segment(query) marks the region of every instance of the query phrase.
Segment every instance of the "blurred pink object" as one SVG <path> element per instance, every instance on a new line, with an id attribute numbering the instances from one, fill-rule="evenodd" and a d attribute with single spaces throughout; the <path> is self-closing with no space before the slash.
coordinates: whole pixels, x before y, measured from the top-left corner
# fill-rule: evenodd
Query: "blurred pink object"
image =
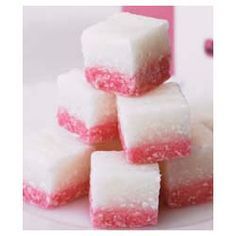
<path id="1" fill-rule="evenodd" d="M 211 39 L 207 39 L 204 44 L 204 49 L 207 55 L 209 56 L 213 56 L 213 40 Z"/>

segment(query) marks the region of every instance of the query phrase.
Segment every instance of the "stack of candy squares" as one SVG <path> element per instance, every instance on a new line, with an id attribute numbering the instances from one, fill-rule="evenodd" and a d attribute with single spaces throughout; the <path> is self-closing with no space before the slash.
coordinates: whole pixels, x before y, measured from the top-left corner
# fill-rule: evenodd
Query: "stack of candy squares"
<path id="1" fill-rule="evenodd" d="M 157 224 L 160 189 L 167 205 L 173 208 L 200 203 L 212 200 L 213 179 L 212 166 L 212 131 L 203 125 L 191 124 L 189 106 L 178 85 L 172 82 L 164 82 L 170 78 L 169 70 L 170 66 L 170 53 L 168 37 L 168 21 L 125 13 L 121 13 L 113 16 L 84 30 L 81 41 L 85 64 L 84 71 L 75 69 L 58 77 L 58 84 L 59 104 L 57 114 L 58 127 L 37 134 L 25 141 L 24 154 L 24 185 L 23 192 L 25 201 L 43 208 L 56 207 L 89 193 L 91 222 L 94 227 L 107 229 L 124 228 L 134 228 Z"/>

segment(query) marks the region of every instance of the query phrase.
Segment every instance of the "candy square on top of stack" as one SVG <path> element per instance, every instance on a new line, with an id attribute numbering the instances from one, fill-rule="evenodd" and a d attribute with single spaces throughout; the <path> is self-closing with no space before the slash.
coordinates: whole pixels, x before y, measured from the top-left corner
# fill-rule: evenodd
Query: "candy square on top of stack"
<path id="1" fill-rule="evenodd" d="M 96 88 L 106 91 L 126 96 L 138 96 L 159 85 L 170 77 L 169 71 L 170 63 L 170 54 L 168 34 L 168 21 L 164 20 L 127 13 L 120 13 L 112 16 L 106 20 L 98 23 L 84 30 L 81 40 L 82 42 L 82 48 L 85 64 L 85 71 L 87 80 Z"/>
<path id="2" fill-rule="evenodd" d="M 91 145 L 104 143 L 116 140 L 119 138 L 117 124 L 117 116 L 115 95 L 98 90 L 92 87 L 86 80 L 81 70 L 75 69 L 58 77 L 58 81 L 59 107 L 57 116 L 59 125 L 78 135 L 81 141 Z"/>
<path id="3" fill-rule="evenodd" d="M 117 101 L 118 116 L 120 128 L 121 137 L 126 155 L 129 161 L 133 163 L 151 163 L 178 158 L 187 157 L 191 152 L 190 110 L 185 98 L 181 92 L 179 87 L 176 83 L 170 82 L 172 83 L 165 83 L 153 90 L 140 97 L 135 97 L 129 98 L 118 96 Z"/>

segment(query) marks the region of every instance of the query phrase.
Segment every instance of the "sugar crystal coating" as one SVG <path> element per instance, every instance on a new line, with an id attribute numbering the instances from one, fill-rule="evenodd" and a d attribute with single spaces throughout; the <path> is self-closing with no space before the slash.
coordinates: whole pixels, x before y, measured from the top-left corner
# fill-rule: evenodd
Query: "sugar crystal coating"
<path id="1" fill-rule="evenodd" d="M 125 96 L 140 96 L 145 93 L 161 84 L 165 81 L 170 77 L 169 68 L 169 56 L 166 56 L 159 59 L 148 62 L 146 66 L 141 68 L 136 74 L 132 76 L 128 76 L 113 69 L 109 69 L 104 67 L 99 66 L 95 67 L 90 67 L 86 68 L 85 72 L 87 80 L 96 88 L 108 92 L 113 92 Z"/>

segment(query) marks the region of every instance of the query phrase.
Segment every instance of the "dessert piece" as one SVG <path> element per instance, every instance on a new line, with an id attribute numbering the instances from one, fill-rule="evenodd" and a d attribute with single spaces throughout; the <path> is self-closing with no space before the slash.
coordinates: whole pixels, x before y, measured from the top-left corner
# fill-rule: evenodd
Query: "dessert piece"
<path id="1" fill-rule="evenodd" d="M 181 92 L 179 86 L 175 83 L 166 83 L 140 97 L 131 98 L 121 97 L 117 97 L 117 106 L 121 137 L 124 149 L 129 162 L 136 163 L 154 163 L 165 160 L 168 160 L 185 157 L 189 155 L 191 151 L 190 118 L 189 106 Z"/>
<path id="2" fill-rule="evenodd" d="M 165 161 L 161 163 L 160 162 L 162 174 L 162 192 L 165 200 L 168 206 L 173 208 L 196 204 L 206 202 L 212 200 L 213 196 L 213 142 L 212 131 L 201 123 L 193 125 L 192 137 L 193 135 L 192 144 L 192 152 L 191 156 L 185 159 L 181 159 L 170 161 Z"/>
<path id="3" fill-rule="evenodd" d="M 94 227 L 111 229 L 118 228 L 133 228 L 157 224 L 158 212 L 160 181 L 159 167 L 157 164 L 137 165 L 129 164 L 125 159 L 124 152 L 120 151 L 121 152 L 112 151 L 108 152 L 102 151 L 97 151 L 92 154 L 91 161 L 90 188 L 90 211 L 92 223 Z"/>
<path id="4" fill-rule="evenodd" d="M 85 72 L 87 80 L 96 88 L 109 92 L 113 92 L 119 94 L 127 96 L 138 96 L 159 85 L 170 77 L 169 69 L 170 65 L 170 53 L 168 35 L 168 22 L 164 20 L 147 17 L 128 13 L 119 13 L 84 30 L 82 37 L 82 48 L 85 64 Z"/>
<path id="5" fill-rule="evenodd" d="M 93 144 L 104 143 L 108 141 L 115 140 L 119 137 L 117 125 L 117 116 L 115 100 L 115 96 L 95 89 L 86 81 L 83 74 L 80 70 L 76 69 L 59 76 L 58 81 L 59 107 L 57 116 L 59 125 L 65 128 L 71 132 L 77 134 L 82 142 L 89 144 Z"/>
<path id="6" fill-rule="evenodd" d="M 26 136 L 24 140 L 24 155 L 23 178 L 23 197 L 25 201 L 43 208 L 57 207 L 79 197 L 87 194 L 89 189 L 90 157 L 93 148 L 81 143 L 72 135 L 59 128 L 49 128 L 51 129 L 41 131 L 32 135 Z"/>

